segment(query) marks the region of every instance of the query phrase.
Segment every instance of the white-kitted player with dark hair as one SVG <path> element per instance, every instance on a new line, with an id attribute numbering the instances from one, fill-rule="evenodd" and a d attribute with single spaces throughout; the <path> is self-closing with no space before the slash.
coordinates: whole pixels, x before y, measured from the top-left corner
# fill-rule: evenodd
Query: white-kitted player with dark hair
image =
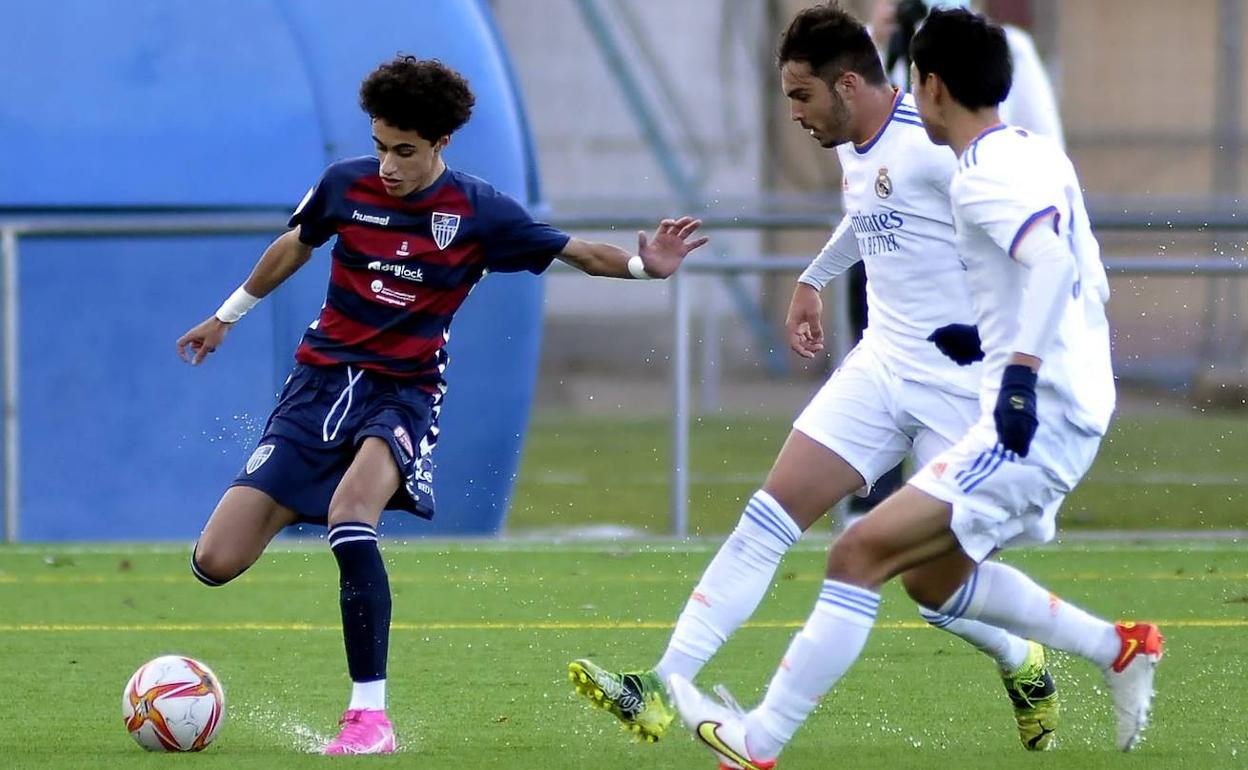
<path id="1" fill-rule="evenodd" d="M 739 524 L 707 568 L 683 610 L 664 654 L 651 670 L 616 672 L 584 659 L 571 662 L 569 672 L 579 692 L 620 719 L 643 739 L 658 740 L 673 718 L 663 683 L 674 674 L 691 680 L 761 603 L 783 555 L 801 534 L 844 497 L 872 484 L 911 453 L 921 467 L 959 441 L 978 417 L 982 358 L 965 271 L 956 249 L 949 187 L 958 165 L 952 152 L 929 141 L 912 96 L 889 85 L 878 55 L 864 27 L 847 12 L 830 4 L 799 12 L 782 37 L 778 54 L 781 84 L 795 120 L 823 147 L 836 149 L 844 172 L 844 217 L 795 289 L 787 323 L 792 349 L 809 358 L 823 350 L 820 289 L 861 259 L 868 273 L 869 322 L 863 339 L 798 417 L 763 486 L 747 501 Z M 1042 750 L 1051 745 L 1058 718 L 1057 693 L 1041 646 L 987 624 L 924 609 L 924 620 L 969 642 L 995 660 L 1013 706 L 1021 741 L 1027 749 Z M 931 580 L 923 572 L 938 565 L 922 565 L 904 577 L 906 584 L 924 585 Z"/>
<path id="2" fill-rule="evenodd" d="M 883 583 L 920 569 L 924 581 L 904 581 L 910 596 L 947 617 L 988 623 L 1088 660 L 1103 672 L 1116 714 L 1118 749 L 1132 750 L 1146 725 L 1163 641 L 1157 626 L 1147 623 L 1110 623 L 1061 600 L 1014 568 L 985 559 L 998 549 L 1052 539 L 1057 508 L 1090 467 L 1114 409 L 1115 397 L 1105 310 L 1109 287 L 1072 165 L 1054 141 L 1001 123 L 997 108 L 1010 87 L 1010 57 L 1003 30 L 972 12 L 934 10 L 913 40 L 915 100 L 931 140 L 952 147 L 960 162 L 951 189 L 959 255 L 966 263 L 970 294 L 985 353 L 980 418 L 961 440 L 926 464 L 909 482 L 834 543 L 823 587 L 814 611 L 791 644 L 760 705 L 747 713 L 710 700 L 679 674 L 668 681 L 684 723 L 729 767 L 767 769 L 826 693 L 860 656 L 875 621 Z"/>

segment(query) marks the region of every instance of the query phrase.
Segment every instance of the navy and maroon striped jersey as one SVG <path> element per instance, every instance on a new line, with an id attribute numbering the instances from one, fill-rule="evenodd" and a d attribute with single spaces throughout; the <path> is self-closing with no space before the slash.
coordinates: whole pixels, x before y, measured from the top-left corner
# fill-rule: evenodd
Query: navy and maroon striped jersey
<path id="1" fill-rule="evenodd" d="M 534 221 L 517 201 L 476 177 L 448 169 L 429 187 L 399 199 L 386 194 L 379 175 L 379 161 L 372 156 L 343 160 L 330 166 L 290 219 L 290 226 L 300 226 L 300 241 L 318 247 L 337 235 L 332 251 L 332 269 L 325 303 L 319 318 L 308 328 L 295 355 L 298 362 L 315 365 L 348 364 L 436 388 L 447 363 L 444 349 L 453 315 L 486 271 L 542 273 L 565 247 L 570 236 L 546 224 Z"/>

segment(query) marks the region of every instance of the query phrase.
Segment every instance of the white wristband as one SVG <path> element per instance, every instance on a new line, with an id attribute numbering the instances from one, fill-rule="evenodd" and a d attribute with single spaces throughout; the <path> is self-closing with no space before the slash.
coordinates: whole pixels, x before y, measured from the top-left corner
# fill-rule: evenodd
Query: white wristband
<path id="1" fill-rule="evenodd" d="M 253 296 L 240 285 L 230 296 L 215 313 L 215 317 L 223 323 L 235 323 L 245 315 L 259 302 L 260 298 Z"/>
<path id="2" fill-rule="evenodd" d="M 634 279 L 647 280 L 653 278 L 645 271 L 643 259 L 638 255 L 634 255 L 628 260 L 627 267 L 630 274 Z"/>

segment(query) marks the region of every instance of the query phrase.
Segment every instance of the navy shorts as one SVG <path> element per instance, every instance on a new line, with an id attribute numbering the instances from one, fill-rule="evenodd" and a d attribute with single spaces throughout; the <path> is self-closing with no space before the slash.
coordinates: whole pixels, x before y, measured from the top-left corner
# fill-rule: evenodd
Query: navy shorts
<path id="1" fill-rule="evenodd" d="M 287 380 L 257 446 L 231 485 L 257 488 L 292 510 L 305 522 L 326 524 L 331 499 L 365 437 L 375 436 L 386 441 L 403 478 L 400 488 L 387 504 L 386 509 L 404 510 L 430 520 L 436 511 L 432 485 L 432 451 L 438 436 L 437 418 L 441 408 L 442 391 L 432 394 L 422 388 L 351 366 L 322 367 L 298 364 Z"/>

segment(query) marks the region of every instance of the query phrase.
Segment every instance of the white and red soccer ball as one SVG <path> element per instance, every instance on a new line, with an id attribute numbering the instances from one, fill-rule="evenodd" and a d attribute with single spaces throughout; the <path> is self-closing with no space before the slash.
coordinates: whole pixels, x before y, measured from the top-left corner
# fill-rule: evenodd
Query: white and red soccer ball
<path id="1" fill-rule="evenodd" d="M 188 657 L 169 655 L 153 659 L 138 669 L 127 683 L 122 699 L 123 718 L 130 735 L 148 751 L 186 752 L 202 750 L 214 739 L 224 720 L 225 698 L 220 682 L 206 665 Z"/>

